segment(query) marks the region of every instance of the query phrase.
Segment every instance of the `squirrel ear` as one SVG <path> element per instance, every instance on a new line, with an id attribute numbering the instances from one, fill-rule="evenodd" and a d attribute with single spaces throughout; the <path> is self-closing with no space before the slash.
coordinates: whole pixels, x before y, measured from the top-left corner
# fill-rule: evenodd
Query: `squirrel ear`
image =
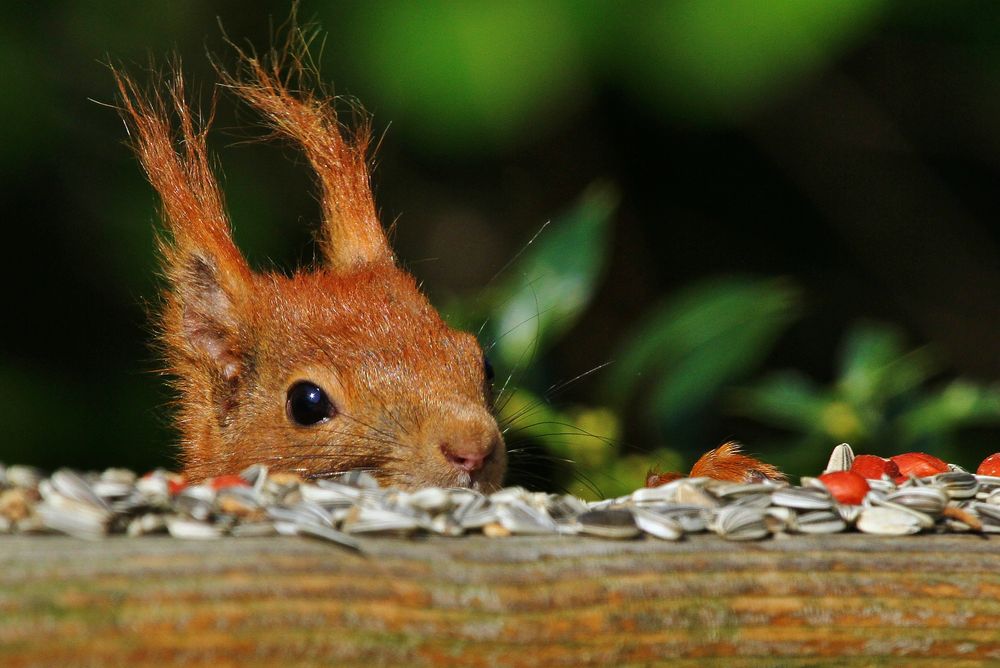
<path id="1" fill-rule="evenodd" d="M 168 325 L 167 338 L 179 337 L 180 350 L 185 350 L 195 359 L 206 360 L 217 375 L 227 381 L 235 381 L 242 369 L 242 358 L 239 337 L 240 326 L 233 288 L 223 285 L 218 269 L 210 260 L 194 254 L 184 263 L 171 272 L 172 293 L 170 301 L 174 316 L 173 327 Z"/>
<path id="2" fill-rule="evenodd" d="M 364 264 L 393 262 L 393 254 L 376 212 L 368 169 L 368 148 L 371 136 L 370 124 L 362 122 L 347 139 L 342 132 L 332 97 L 324 93 L 314 70 L 305 64 L 309 62 L 308 37 L 293 25 L 289 30 L 286 45 L 260 58 L 233 45 L 241 58 L 242 70 L 235 75 L 218 68 L 224 83 L 264 116 L 276 132 L 289 138 L 300 146 L 320 181 L 323 222 L 321 245 L 327 265 L 335 271 L 348 272 Z M 309 92 L 315 87 L 320 93 Z"/>

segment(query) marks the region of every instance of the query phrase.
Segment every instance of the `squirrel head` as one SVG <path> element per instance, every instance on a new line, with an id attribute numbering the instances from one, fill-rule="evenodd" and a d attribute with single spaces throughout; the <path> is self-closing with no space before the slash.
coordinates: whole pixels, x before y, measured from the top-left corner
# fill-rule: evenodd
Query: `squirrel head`
<path id="1" fill-rule="evenodd" d="M 199 125 L 185 99 L 183 79 L 177 67 L 168 94 L 142 92 L 129 78 L 115 70 L 122 110 L 137 155 L 161 200 L 167 234 L 159 241 L 166 283 L 159 332 L 169 370 L 179 394 L 178 422 L 185 473 L 194 480 L 237 471 L 255 463 L 319 478 L 356 468 L 367 469 L 384 484 L 466 486 L 489 490 L 499 487 L 507 462 L 502 437 L 492 412 L 492 373 L 475 336 L 450 328 L 422 294 L 413 277 L 398 266 L 377 216 L 370 186 L 367 159 L 368 125 L 346 137 L 329 96 L 290 83 L 305 80 L 302 54 L 283 50 L 263 59 L 240 52 L 243 67 L 238 75 L 221 74 L 225 85 L 263 115 L 273 130 L 300 146 L 320 183 L 322 264 L 317 269 L 288 276 L 253 271 L 232 240 L 222 194 L 210 167 L 205 138 L 210 121 Z"/>

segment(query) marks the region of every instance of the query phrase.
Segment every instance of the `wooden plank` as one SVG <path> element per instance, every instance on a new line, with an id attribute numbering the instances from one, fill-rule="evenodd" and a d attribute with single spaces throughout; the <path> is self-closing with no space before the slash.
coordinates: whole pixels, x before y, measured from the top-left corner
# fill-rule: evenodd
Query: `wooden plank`
<path id="1" fill-rule="evenodd" d="M 814 665 L 825 656 L 840 665 L 888 664 L 970 666 L 1000 661 L 1000 538 L 965 535 L 877 538 L 860 535 L 832 535 L 743 544 L 700 535 L 676 544 L 647 539 L 623 542 L 567 537 L 365 539 L 361 555 L 307 539 L 276 538 L 186 542 L 163 537 L 117 538 L 92 543 L 61 537 L 0 537 L 0 665 L 398 665 L 543 666 L 632 665 L 667 662 L 674 666 Z"/>

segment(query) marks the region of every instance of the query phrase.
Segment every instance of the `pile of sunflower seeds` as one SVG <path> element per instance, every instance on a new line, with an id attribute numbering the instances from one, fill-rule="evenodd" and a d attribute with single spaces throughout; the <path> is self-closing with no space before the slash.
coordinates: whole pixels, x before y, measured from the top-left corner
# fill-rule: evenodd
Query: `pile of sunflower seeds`
<path id="1" fill-rule="evenodd" d="M 734 483 L 701 478 L 680 479 L 656 488 L 646 488 L 618 498 L 589 503 L 575 497 L 507 488 L 489 495 L 468 489 L 425 488 L 413 492 L 381 487 L 367 472 L 353 471 L 332 479 L 306 481 L 294 475 L 254 465 L 241 473 L 186 487 L 177 475 L 159 469 L 142 477 L 122 468 L 83 474 L 62 468 L 49 477 L 29 466 L 0 466 L 0 533 L 60 533 L 93 540 L 112 534 L 134 536 L 161 533 L 188 540 L 234 536 L 306 535 L 358 550 L 358 536 L 432 534 L 456 537 L 473 532 L 495 537 L 515 535 L 584 535 L 623 539 L 646 535 L 665 540 L 679 540 L 686 534 L 710 531 L 730 540 L 754 540 L 790 534 L 826 534 L 853 530 L 886 537 L 924 532 L 1000 532 L 1000 477 L 977 476 L 954 466 L 947 472 L 924 478 L 913 477 L 898 485 L 887 479 L 869 481 L 871 490 L 861 505 L 840 505 L 817 479 L 803 478 L 799 487 L 780 482 Z M 835 448 L 826 471 L 848 470 L 854 455 L 846 444 Z"/>

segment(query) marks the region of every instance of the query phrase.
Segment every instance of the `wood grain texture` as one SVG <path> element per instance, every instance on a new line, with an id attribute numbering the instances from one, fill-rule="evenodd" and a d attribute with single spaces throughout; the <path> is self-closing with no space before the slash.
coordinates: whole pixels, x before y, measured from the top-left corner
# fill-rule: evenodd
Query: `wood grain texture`
<path id="1" fill-rule="evenodd" d="M 135 665 L 409 665 L 527 666 L 646 665 L 662 662 L 673 666 L 844 665 L 1000 665 L 1000 537 L 926 536 L 899 538 L 835 535 L 738 544 L 703 535 L 674 544 L 648 539 L 622 542 L 570 537 L 367 539 L 361 555 L 325 543 L 286 538 L 188 542 L 159 537 L 88 542 L 59 537 L 0 537 L 0 666 Z"/>

